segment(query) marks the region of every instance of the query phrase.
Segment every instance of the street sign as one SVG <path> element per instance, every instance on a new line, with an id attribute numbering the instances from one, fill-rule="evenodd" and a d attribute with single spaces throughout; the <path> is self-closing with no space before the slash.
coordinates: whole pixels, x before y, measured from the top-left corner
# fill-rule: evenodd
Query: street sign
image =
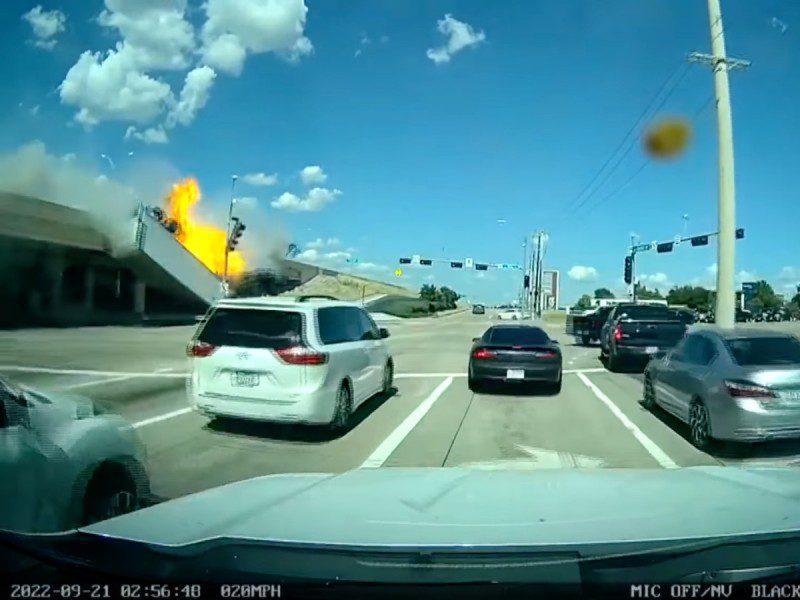
<path id="1" fill-rule="evenodd" d="M 679 245 L 681 242 L 681 236 L 679 235 L 675 235 L 674 239 L 674 243 L 675 245 Z"/>
<path id="2" fill-rule="evenodd" d="M 394 274 L 398 277 L 402 277 L 403 273 L 403 270 L 399 268 L 397 268 L 394 272 Z"/>
<path id="3" fill-rule="evenodd" d="M 413 255 L 412 258 L 412 263 L 415 264 L 419 264 L 421 259 L 420 255 Z"/>
<path id="4" fill-rule="evenodd" d="M 474 267 L 474 263 L 472 258 L 466 258 L 465 263 L 465 268 L 470 269 Z"/>

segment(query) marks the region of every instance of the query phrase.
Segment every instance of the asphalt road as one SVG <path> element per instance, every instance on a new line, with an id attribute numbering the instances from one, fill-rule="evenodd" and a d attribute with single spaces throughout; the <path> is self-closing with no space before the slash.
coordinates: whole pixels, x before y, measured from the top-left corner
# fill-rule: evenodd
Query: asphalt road
<path id="1" fill-rule="evenodd" d="M 153 493 L 160 498 L 170 498 L 255 476 L 286 472 L 337 472 L 357 468 L 473 466 L 488 469 L 595 468 L 673 468 L 709 464 L 786 466 L 800 463 L 800 443 L 768 444 L 736 449 L 724 448 L 711 455 L 696 450 L 687 440 L 685 427 L 661 412 L 652 413 L 640 407 L 641 373 L 608 373 L 598 359 L 599 349 L 576 346 L 563 332 L 563 325 L 545 325 L 549 334 L 560 340 L 564 355 L 563 389 L 557 396 L 526 390 L 473 394 L 467 388 L 466 369 L 471 339 L 481 334 L 491 322 L 489 315 L 461 313 L 438 318 L 387 322 L 396 369 L 396 391 L 388 397 L 375 397 L 357 410 L 351 430 L 338 438 L 319 428 L 213 421 L 189 411 L 184 389 L 187 366 L 184 349 L 193 327 L 46 329 L 0 332 L 0 374 L 41 389 L 79 392 L 111 407 L 134 425 L 147 446 Z"/>

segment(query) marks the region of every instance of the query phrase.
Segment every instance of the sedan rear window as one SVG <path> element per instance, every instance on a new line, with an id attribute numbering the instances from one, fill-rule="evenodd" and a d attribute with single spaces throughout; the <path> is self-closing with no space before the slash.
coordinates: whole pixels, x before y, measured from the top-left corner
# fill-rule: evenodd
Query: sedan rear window
<path id="1" fill-rule="evenodd" d="M 276 349 L 286 348 L 300 343 L 302 339 L 302 318 L 300 313 L 280 310 L 238 309 L 220 308 L 212 314 L 198 336 L 198 340 L 217 346 L 229 346 Z"/>
<path id="2" fill-rule="evenodd" d="M 497 344 L 524 345 L 522 346 L 545 344 L 549 342 L 550 338 L 543 330 L 533 327 L 499 327 L 493 329 L 490 338 L 490 343 Z"/>
<path id="3" fill-rule="evenodd" d="M 800 341 L 791 336 L 777 337 L 751 338 L 737 338 L 724 340 L 726 344 L 737 363 L 742 366 L 759 365 L 773 365 L 800 364 Z"/>

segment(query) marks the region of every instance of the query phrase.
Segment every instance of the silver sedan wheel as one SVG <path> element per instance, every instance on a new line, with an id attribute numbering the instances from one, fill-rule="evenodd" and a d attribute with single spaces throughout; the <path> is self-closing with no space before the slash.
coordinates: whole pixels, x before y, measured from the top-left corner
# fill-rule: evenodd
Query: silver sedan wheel
<path id="1" fill-rule="evenodd" d="M 698 401 L 693 404 L 690 409 L 690 417 L 689 421 L 691 440 L 694 446 L 703 450 L 708 449 L 711 441 L 711 435 L 709 418 L 707 410 L 703 403 Z"/>

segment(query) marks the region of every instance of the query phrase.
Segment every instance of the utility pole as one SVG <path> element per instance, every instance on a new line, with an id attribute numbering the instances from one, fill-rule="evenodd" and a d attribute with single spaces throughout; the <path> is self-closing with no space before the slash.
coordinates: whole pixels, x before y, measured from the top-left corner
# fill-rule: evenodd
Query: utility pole
<path id="1" fill-rule="evenodd" d="M 236 174 L 232 176 L 231 192 L 229 206 L 228 221 L 227 219 L 226 234 L 224 256 L 224 265 L 223 284 L 227 294 L 228 284 L 228 269 L 230 246 L 232 214 L 233 208 L 235 201 L 234 195 L 235 185 L 238 178 Z"/>
<path id="2" fill-rule="evenodd" d="M 732 119 L 728 73 L 729 70 L 749 66 L 749 61 L 727 58 L 726 53 L 720 0 L 708 0 L 708 7 L 712 55 L 693 53 L 689 56 L 690 61 L 708 63 L 713 67 L 717 111 L 719 179 L 718 202 L 718 248 L 717 269 L 716 324 L 724 328 L 733 328 L 735 321 L 735 298 L 734 281 L 735 259 L 735 194 Z"/>
<path id="3" fill-rule="evenodd" d="M 521 303 L 521 307 L 524 315 L 529 309 L 529 289 L 531 281 L 530 274 L 528 269 L 527 248 L 527 235 L 523 239 L 523 260 L 522 264 L 523 278 L 523 285 Z M 528 287 L 525 286 L 526 278 L 528 282 Z"/>
<path id="4" fill-rule="evenodd" d="M 637 283 L 636 279 L 635 258 L 635 252 L 634 247 L 636 243 L 636 236 L 631 234 L 631 268 L 632 302 L 636 304 L 636 291 Z"/>
<path id="5" fill-rule="evenodd" d="M 537 242 L 536 243 L 536 252 L 534 266 L 535 271 L 534 278 L 534 292 L 533 311 L 536 318 L 540 317 L 541 286 L 542 282 L 541 275 L 541 268 L 542 262 L 541 258 L 542 250 L 542 241 L 543 233 L 541 230 L 536 233 Z"/>

